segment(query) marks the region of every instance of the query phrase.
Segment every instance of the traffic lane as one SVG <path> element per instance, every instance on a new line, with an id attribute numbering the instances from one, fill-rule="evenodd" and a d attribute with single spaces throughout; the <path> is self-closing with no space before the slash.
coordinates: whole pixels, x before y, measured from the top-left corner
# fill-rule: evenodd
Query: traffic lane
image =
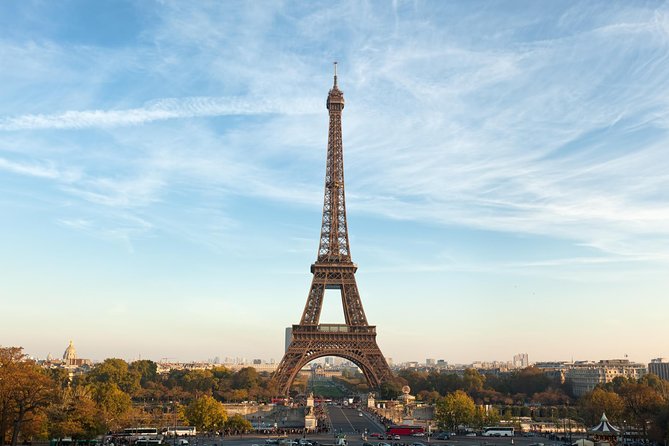
<path id="1" fill-rule="evenodd" d="M 563 446 L 559 442 L 540 437 L 530 438 L 525 438 L 518 436 L 514 437 L 469 437 L 461 436 L 453 437 L 449 440 L 437 440 L 421 437 L 403 436 L 400 441 L 380 440 L 370 438 L 367 442 L 375 446 L 381 443 L 388 443 L 392 445 L 400 445 L 402 444 L 411 446 L 414 443 L 421 443 L 426 446 L 509 446 L 513 444 L 515 446 L 528 446 L 540 443 L 546 446 Z M 268 438 L 276 438 L 276 436 L 268 435 L 259 436 L 251 435 L 244 435 L 243 437 L 237 436 L 228 436 L 221 440 L 220 438 L 212 441 L 199 442 L 199 446 L 250 446 L 254 445 L 265 446 L 265 440 Z M 334 434 L 307 434 L 306 438 L 312 440 L 324 445 L 333 444 L 333 440 Z M 353 435 L 349 433 L 346 438 L 349 446 L 361 446 L 363 441 L 360 435 Z M 291 436 L 287 438 L 296 439 L 303 437 L 300 435 Z"/>
<path id="2" fill-rule="evenodd" d="M 333 431 L 339 433 L 361 433 L 366 431 L 369 432 L 377 432 L 379 429 L 374 422 L 365 415 L 355 409 L 347 408 L 343 408 L 336 406 L 328 406 L 328 413 Z"/>

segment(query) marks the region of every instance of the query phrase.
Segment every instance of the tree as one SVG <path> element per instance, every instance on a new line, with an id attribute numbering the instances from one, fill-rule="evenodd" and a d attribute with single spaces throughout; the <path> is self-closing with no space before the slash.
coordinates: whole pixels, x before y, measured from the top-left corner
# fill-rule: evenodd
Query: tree
<path id="1" fill-rule="evenodd" d="M 465 426 L 473 424 L 476 407 L 472 398 L 467 395 L 464 391 L 458 390 L 437 401 L 435 418 L 440 428 L 455 431 L 460 429 L 460 426 Z"/>
<path id="2" fill-rule="evenodd" d="M 400 382 L 392 380 L 394 381 L 387 381 L 382 383 L 379 388 L 379 398 L 383 400 L 390 400 L 395 398 L 401 394 L 402 385 Z"/>
<path id="3" fill-rule="evenodd" d="M 612 391 L 608 391 L 601 388 L 595 388 L 594 390 L 583 396 L 579 402 L 581 414 L 585 423 L 590 426 L 596 424 L 604 412 L 613 420 L 619 420 L 624 410 L 624 401 L 618 394 Z"/>
<path id="4" fill-rule="evenodd" d="M 0 444 L 4 445 L 7 433 L 9 429 L 12 418 L 13 411 L 15 406 L 13 396 L 16 369 L 24 357 L 21 347 L 6 347 L 0 349 Z"/>
<path id="5" fill-rule="evenodd" d="M 208 395 L 204 395 L 199 398 L 192 401 L 185 409 L 184 414 L 188 422 L 203 431 L 215 431 L 223 428 L 227 419 L 227 413 L 223 404 Z"/>
<path id="6" fill-rule="evenodd" d="M 240 369 L 237 373 L 235 373 L 232 379 L 232 385 L 234 389 L 250 389 L 257 386 L 259 378 L 257 371 L 252 367 L 245 367 Z"/>
<path id="7" fill-rule="evenodd" d="M 56 400 L 47 408 L 48 420 L 48 433 L 51 438 L 59 438 L 70 437 L 74 439 L 90 439 L 105 432 L 105 427 L 103 424 L 102 415 L 97 405 L 90 395 L 86 388 L 82 386 L 74 386 L 60 390 Z"/>
<path id="8" fill-rule="evenodd" d="M 465 390 L 468 392 L 474 392 L 482 390 L 485 380 L 485 376 L 481 375 L 478 370 L 469 368 L 465 370 L 463 378 L 464 391 Z"/>
<path id="9" fill-rule="evenodd" d="M 645 384 L 629 382 L 621 387 L 621 395 L 623 399 L 625 408 L 624 413 L 643 433 L 644 439 L 648 439 L 648 427 L 660 411 L 663 403 L 662 397 L 657 390 Z"/>
<path id="10" fill-rule="evenodd" d="M 252 430 L 253 428 L 252 424 L 249 421 L 239 414 L 235 414 L 226 421 L 225 426 L 226 430 L 231 433 L 239 434 L 248 432 Z"/>
<path id="11" fill-rule="evenodd" d="M 88 376 L 89 381 L 106 384 L 114 384 L 123 391 L 131 395 L 135 393 L 140 387 L 140 373 L 136 370 L 130 370 L 128 365 L 124 360 L 115 358 L 108 358 L 101 363 L 95 366 Z"/>
<path id="12" fill-rule="evenodd" d="M 128 365 L 128 369 L 129 373 L 139 376 L 141 386 L 146 387 L 150 383 L 156 381 L 157 375 L 157 364 L 150 360 L 137 360 Z"/>
<path id="13" fill-rule="evenodd" d="M 92 385 L 92 399 L 98 404 L 104 424 L 105 428 L 109 429 L 113 429 L 120 426 L 124 420 L 126 414 L 128 414 L 131 408 L 131 399 L 129 395 L 119 388 L 118 384 L 111 382 L 99 382 Z"/>
<path id="14" fill-rule="evenodd" d="M 54 383 L 44 370 L 31 361 L 23 361 L 17 364 L 11 385 L 11 396 L 14 406 L 13 421 L 12 446 L 16 446 L 23 423 L 27 421 L 32 421 L 28 417 L 35 415 L 42 409 L 48 405 L 52 397 L 54 389 Z"/>
<path id="15" fill-rule="evenodd" d="M 481 430 L 486 426 L 491 426 L 495 425 L 499 423 L 500 417 L 498 412 L 495 408 L 491 408 L 487 409 L 483 406 L 476 406 L 474 415 L 472 421 L 473 426 L 480 430 Z"/>

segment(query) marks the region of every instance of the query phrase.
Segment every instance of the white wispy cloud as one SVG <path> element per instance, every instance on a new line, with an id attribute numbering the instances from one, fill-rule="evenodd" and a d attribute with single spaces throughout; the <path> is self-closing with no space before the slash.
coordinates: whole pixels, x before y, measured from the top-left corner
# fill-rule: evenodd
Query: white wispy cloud
<path id="1" fill-rule="evenodd" d="M 10 160 L 4 158 L 0 158 L 0 170 L 4 170 L 12 173 L 53 180 L 58 180 L 67 183 L 75 182 L 81 175 L 78 169 L 65 169 L 57 167 L 54 162 L 18 162 Z"/>
<path id="2" fill-rule="evenodd" d="M 292 114 L 305 114 L 317 112 L 314 105 L 317 101 L 308 99 L 294 100 L 287 104 L 283 101 L 267 99 L 231 98 L 197 97 L 188 98 L 174 98 L 155 100 L 140 108 L 117 110 L 97 110 L 69 111 L 57 114 L 43 115 L 42 114 L 0 118 L 0 130 L 10 131 L 21 130 L 54 129 L 80 129 L 92 127 L 110 127 L 145 124 L 149 122 L 180 118 L 187 118 L 238 115 L 254 115 L 283 113 Z"/>

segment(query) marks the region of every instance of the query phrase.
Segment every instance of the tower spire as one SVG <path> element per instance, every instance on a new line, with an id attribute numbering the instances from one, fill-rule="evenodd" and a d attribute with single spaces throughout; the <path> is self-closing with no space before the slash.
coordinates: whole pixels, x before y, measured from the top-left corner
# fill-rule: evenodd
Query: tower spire
<path id="1" fill-rule="evenodd" d="M 338 62 L 336 60 L 334 63 L 334 88 L 336 88 L 338 87 L 337 82 L 337 66 Z"/>

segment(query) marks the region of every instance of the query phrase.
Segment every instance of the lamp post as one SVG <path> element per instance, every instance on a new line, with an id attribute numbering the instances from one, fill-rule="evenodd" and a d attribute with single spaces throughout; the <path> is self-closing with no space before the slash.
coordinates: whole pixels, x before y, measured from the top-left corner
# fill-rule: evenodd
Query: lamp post
<path id="1" fill-rule="evenodd" d="M 174 422 L 173 429 L 174 427 L 173 433 L 174 437 L 173 438 L 173 446 L 176 446 L 177 442 L 176 440 L 177 436 L 177 417 L 176 398 L 173 402 Z"/>

